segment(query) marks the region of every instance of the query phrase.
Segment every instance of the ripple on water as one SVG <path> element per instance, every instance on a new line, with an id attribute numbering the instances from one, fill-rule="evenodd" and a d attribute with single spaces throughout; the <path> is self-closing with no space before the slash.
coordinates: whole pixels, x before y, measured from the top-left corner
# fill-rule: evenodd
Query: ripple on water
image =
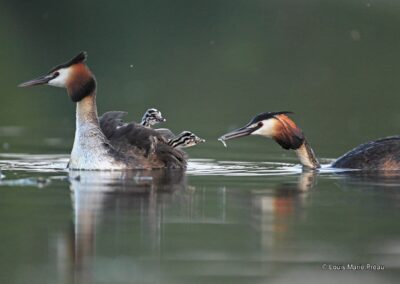
<path id="1" fill-rule="evenodd" d="M 288 163 L 270 162 L 227 161 L 218 161 L 211 159 L 190 159 L 186 173 L 192 176 L 258 176 L 287 175 L 300 174 L 302 171 L 302 166 Z M 69 159 L 69 155 L 63 154 L 8 154 L 0 154 L 0 168 L 4 171 L 25 171 L 51 173 L 67 172 L 67 164 Z M 325 165 L 318 171 L 321 173 L 329 173 L 340 172 L 340 170 L 330 168 L 329 165 Z"/>
<path id="2" fill-rule="evenodd" d="M 300 173 L 303 169 L 299 166 L 286 163 L 264 162 L 255 162 L 233 161 L 217 161 L 210 159 L 209 160 L 203 159 L 191 159 L 188 165 L 187 174 L 197 176 L 253 176 L 276 175 L 283 175 Z"/>
<path id="3" fill-rule="evenodd" d="M 21 171 L 43 172 L 47 173 L 52 172 L 59 172 L 66 171 L 66 166 L 69 159 L 69 155 L 57 154 L 48 155 L 46 154 L 34 154 L 14 153 L 10 153 L 4 154 L 0 154 L 0 167 L 2 170 L 15 171 Z"/>
<path id="4" fill-rule="evenodd" d="M 267 176 L 288 175 L 299 174 L 303 172 L 302 166 L 298 164 L 271 162 L 259 162 L 237 161 L 218 161 L 210 159 L 193 159 L 189 161 L 187 174 L 198 176 Z M 325 164 L 317 171 L 320 173 L 336 173 L 345 171 L 349 171 L 347 170 L 330 168 L 330 164 Z"/>

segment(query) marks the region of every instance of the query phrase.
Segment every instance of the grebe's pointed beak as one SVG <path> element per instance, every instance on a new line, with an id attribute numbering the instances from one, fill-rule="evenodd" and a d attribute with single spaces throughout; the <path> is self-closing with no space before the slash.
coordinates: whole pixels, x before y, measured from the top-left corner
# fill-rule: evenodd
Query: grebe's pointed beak
<path id="1" fill-rule="evenodd" d="M 262 126 L 254 125 L 249 125 L 251 124 L 245 126 L 228 133 L 218 138 L 219 141 L 224 141 L 228 140 L 242 137 L 247 136 L 251 134 L 255 131 L 261 127 Z"/>
<path id="2" fill-rule="evenodd" d="M 55 77 L 51 74 L 47 74 L 45 75 L 44 75 L 35 79 L 19 84 L 18 87 L 28 87 L 33 86 L 46 84 Z"/>

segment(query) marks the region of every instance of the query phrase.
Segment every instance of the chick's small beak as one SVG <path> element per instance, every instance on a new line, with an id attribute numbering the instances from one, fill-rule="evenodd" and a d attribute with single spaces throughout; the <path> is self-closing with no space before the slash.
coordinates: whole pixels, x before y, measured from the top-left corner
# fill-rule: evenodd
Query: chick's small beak
<path id="1" fill-rule="evenodd" d="M 45 75 L 43 76 L 42 76 L 32 80 L 19 84 L 18 87 L 28 87 L 33 86 L 46 84 L 55 77 L 52 76 L 54 75 Z"/>

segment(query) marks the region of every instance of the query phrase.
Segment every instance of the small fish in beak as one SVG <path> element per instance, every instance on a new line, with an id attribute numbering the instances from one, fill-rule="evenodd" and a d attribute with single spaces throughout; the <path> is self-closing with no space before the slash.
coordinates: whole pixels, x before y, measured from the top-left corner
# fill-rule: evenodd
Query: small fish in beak
<path id="1" fill-rule="evenodd" d="M 262 127 L 262 124 L 256 124 L 250 123 L 246 125 L 245 126 L 230 132 L 218 138 L 219 141 L 226 147 L 227 147 L 227 145 L 225 141 L 228 140 L 242 137 L 250 135 L 255 131 Z"/>
<path id="2" fill-rule="evenodd" d="M 218 140 L 219 141 L 223 144 L 226 149 L 227 147 L 227 145 L 225 141 L 221 136 Z"/>

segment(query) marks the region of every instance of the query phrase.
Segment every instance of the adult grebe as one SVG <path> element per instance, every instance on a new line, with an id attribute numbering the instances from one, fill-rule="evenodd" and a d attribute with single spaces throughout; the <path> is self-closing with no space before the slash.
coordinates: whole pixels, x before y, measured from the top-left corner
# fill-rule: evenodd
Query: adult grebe
<path id="1" fill-rule="evenodd" d="M 320 165 L 312 149 L 305 138 L 302 130 L 286 115 L 292 112 L 266 112 L 258 115 L 251 120 L 248 124 L 243 127 L 221 136 L 219 140 L 225 144 L 224 141 L 249 135 L 260 135 L 274 140 L 282 147 L 287 150 L 294 149 L 303 167 L 311 169 L 318 169 Z M 337 160 L 330 165 L 334 168 L 341 168 L 367 170 L 400 170 L 400 136 L 394 136 L 372 141 L 360 145 L 337 159 Z"/>
<path id="2" fill-rule="evenodd" d="M 134 123 L 128 123 L 115 130 L 114 139 L 108 139 L 100 129 L 96 103 L 96 79 L 86 64 L 86 53 L 82 52 L 69 61 L 54 68 L 45 75 L 18 85 L 24 87 L 46 84 L 52 86 L 66 88 L 69 96 L 73 102 L 77 102 L 76 115 L 76 129 L 74 142 L 69 164 L 69 169 L 102 170 L 141 169 L 164 168 L 186 168 L 185 153 L 167 144 L 161 135 L 156 131 Z"/>

